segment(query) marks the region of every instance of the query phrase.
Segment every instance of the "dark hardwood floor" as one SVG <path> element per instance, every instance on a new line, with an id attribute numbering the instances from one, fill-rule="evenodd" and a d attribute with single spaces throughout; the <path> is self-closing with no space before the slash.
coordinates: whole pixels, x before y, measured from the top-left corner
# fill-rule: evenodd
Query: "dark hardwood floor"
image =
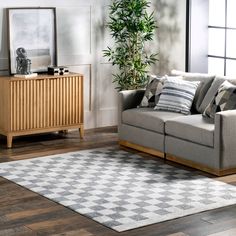
<path id="1" fill-rule="evenodd" d="M 189 236 L 236 236 L 236 205 L 205 212 L 169 221 L 140 228 L 128 231 L 122 233 L 118 233 L 96 222 L 41 196 L 0 177 L 0 236 L 10 236 L 15 235 L 19 236 L 42 235 L 92 236 Z M 14 138 L 13 149 L 6 149 L 6 138 L 0 135 L 0 162 L 6 162 L 72 151 L 107 146 L 117 146 L 117 135 L 115 127 L 106 128 L 87 131 L 83 140 L 79 140 L 79 134 L 76 130 L 65 135 L 55 133 L 29 136 Z M 236 175 L 232 175 L 215 179 L 236 185 Z M 140 153 L 144 158 L 155 158 L 158 162 L 163 160 L 146 154 Z M 207 175 L 210 177 L 215 178 L 215 177 Z M 173 165 L 177 164 L 169 163 Z M 178 165 L 181 168 L 185 168 Z M 208 174 L 200 173 L 206 175 Z"/>

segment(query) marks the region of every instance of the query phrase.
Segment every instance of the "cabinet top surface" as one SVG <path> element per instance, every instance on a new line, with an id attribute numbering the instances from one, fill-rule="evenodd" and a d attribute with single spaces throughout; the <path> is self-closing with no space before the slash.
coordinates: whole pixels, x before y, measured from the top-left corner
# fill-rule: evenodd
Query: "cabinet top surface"
<path id="1" fill-rule="evenodd" d="M 82 74 L 70 72 L 69 74 L 63 75 L 55 75 L 43 74 L 39 74 L 35 77 L 31 78 L 20 78 L 12 76 L 0 76 L 0 79 L 3 80 L 17 81 L 20 80 L 29 80 L 46 79 L 57 78 L 70 77 L 74 76 L 79 77 L 83 76 Z"/>

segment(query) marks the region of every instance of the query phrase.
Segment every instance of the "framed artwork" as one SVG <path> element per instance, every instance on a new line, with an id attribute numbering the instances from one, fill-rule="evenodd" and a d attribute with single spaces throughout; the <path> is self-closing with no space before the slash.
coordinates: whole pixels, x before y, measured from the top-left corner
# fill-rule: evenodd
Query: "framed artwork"
<path id="1" fill-rule="evenodd" d="M 31 62 L 31 72 L 46 72 L 49 65 L 50 66 L 57 66 L 57 51 L 56 28 L 56 8 L 7 8 L 8 28 L 9 57 L 9 68 L 11 74 L 16 74 L 16 60 L 17 56 L 16 52 L 18 48 L 24 48 L 28 58 Z"/>

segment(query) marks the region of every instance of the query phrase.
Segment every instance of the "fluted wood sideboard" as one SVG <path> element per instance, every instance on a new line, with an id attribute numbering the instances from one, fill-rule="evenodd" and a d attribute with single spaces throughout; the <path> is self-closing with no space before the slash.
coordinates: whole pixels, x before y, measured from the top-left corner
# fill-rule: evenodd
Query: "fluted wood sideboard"
<path id="1" fill-rule="evenodd" d="M 83 138 L 84 132 L 83 95 L 83 75 L 79 74 L 71 73 L 68 75 L 58 76 L 42 75 L 29 79 L 10 77 L 0 77 L 0 134 L 7 136 L 7 147 L 12 148 L 12 140 L 14 136 L 33 134 L 46 132 L 63 131 L 70 129 L 78 128 L 80 132 L 80 137 Z"/>

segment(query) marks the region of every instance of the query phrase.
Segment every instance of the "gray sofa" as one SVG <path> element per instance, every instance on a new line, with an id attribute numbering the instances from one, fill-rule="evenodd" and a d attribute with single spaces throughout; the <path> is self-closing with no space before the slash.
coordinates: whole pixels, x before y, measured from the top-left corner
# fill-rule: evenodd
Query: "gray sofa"
<path id="1" fill-rule="evenodd" d="M 152 108 L 137 108 L 141 101 L 144 94 L 144 90 L 135 90 L 123 91 L 119 93 L 118 130 L 120 145 L 132 148 L 195 168 L 220 176 L 229 174 L 236 173 L 236 110 L 225 111 L 216 113 L 214 122 L 203 117 L 200 113 L 209 103 L 212 99 L 220 84 L 224 82 L 226 78 L 201 74 L 196 74 L 182 73 L 185 79 L 194 80 L 200 80 L 204 83 L 206 83 L 196 95 L 197 96 L 194 102 L 195 109 L 191 115 L 185 115 L 178 113 L 162 111 L 157 111 Z M 179 71 L 175 74 L 181 74 Z"/>

